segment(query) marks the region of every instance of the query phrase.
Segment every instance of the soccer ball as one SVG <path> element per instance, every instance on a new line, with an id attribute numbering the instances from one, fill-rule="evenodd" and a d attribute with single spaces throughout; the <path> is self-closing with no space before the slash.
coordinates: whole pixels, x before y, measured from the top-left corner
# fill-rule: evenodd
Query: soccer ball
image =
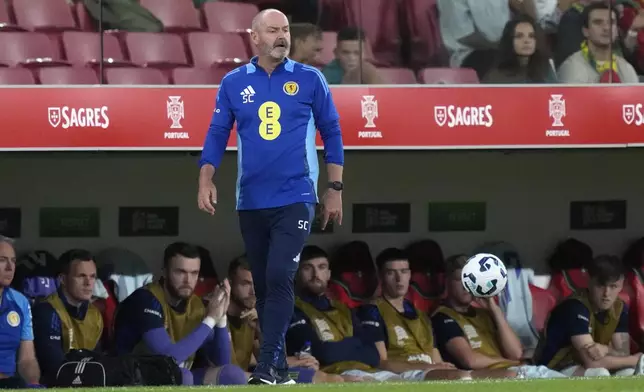
<path id="1" fill-rule="evenodd" d="M 466 290 L 476 297 L 494 297 L 504 290 L 507 283 L 507 271 L 505 266 L 501 260 L 493 254 L 481 253 L 475 255 L 468 260 L 462 271 L 462 283 Z"/>

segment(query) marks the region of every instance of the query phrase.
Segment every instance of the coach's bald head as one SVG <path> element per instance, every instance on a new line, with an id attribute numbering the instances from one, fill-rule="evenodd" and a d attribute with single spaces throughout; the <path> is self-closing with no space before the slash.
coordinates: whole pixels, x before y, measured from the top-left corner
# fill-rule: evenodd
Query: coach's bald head
<path id="1" fill-rule="evenodd" d="M 286 57 L 289 52 L 291 43 L 288 18 L 281 11 L 274 9 L 266 9 L 257 14 L 253 20 L 251 28 L 251 38 L 258 51 L 260 57 L 268 58 L 273 62 L 280 62 Z"/>

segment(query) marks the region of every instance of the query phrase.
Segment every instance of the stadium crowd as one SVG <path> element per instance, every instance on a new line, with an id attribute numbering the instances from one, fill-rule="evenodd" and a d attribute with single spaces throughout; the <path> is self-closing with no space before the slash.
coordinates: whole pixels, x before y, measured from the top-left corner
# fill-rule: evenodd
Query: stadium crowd
<path id="1" fill-rule="evenodd" d="M 292 24 L 292 59 L 321 68 L 330 84 L 569 83 L 637 83 L 644 72 L 644 2 L 640 0 L 613 0 L 610 13 L 606 0 L 236 0 L 13 0 L 2 0 L 0 7 L 0 84 L 218 84 L 225 73 L 250 59 L 257 52 L 250 43 L 248 32 L 250 22 L 260 8 L 279 7 L 290 16 Z"/>
<path id="2" fill-rule="evenodd" d="M 332 258 L 318 246 L 309 245 L 302 251 L 296 279 L 296 307 L 286 335 L 286 351 L 290 377 L 298 383 L 320 383 L 422 380 L 465 380 L 483 378 L 547 378 L 577 376 L 641 375 L 644 371 L 644 357 L 641 352 L 641 325 L 636 319 L 641 305 L 632 293 L 643 290 L 641 268 L 644 240 L 636 241 L 621 260 L 613 256 L 593 256 L 589 245 L 570 239 L 559 244 L 549 262 L 559 271 L 554 271 L 548 289 L 535 287 L 533 271 L 522 268 L 516 249 L 503 242 L 485 244 L 475 251 L 497 254 L 508 267 L 509 284 L 498 298 L 474 298 L 461 283 L 461 270 L 469 256 L 455 255 L 444 259 L 439 245 L 431 240 L 418 241 L 404 249 L 388 248 L 373 259 L 365 242 L 350 242 L 338 248 Z M 150 353 L 172 358 L 179 368 L 181 377 L 173 383 L 188 385 L 221 385 L 244 384 L 254 365 L 260 339 L 252 274 L 243 255 L 230 262 L 226 278 L 217 278 L 208 252 L 200 247 L 180 242 L 171 244 L 164 250 L 162 276 L 156 280 L 140 258 L 124 249 L 109 249 L 96 255 L 81 249 L 71 249 L 57 258 L 43 251 L 25 253 L 17 257 L 12 240 L 0 237 L 0 351 L 0 384 L 3 388 L 94 385 L 96 374 L 78 369 L 75 350 L 102 352 L 118 357 Z M 157 375 L 144 382 L 164 383 L 167 377 Z M 61 370 L 64 363 L 72 363 L 73 373 Z"/>

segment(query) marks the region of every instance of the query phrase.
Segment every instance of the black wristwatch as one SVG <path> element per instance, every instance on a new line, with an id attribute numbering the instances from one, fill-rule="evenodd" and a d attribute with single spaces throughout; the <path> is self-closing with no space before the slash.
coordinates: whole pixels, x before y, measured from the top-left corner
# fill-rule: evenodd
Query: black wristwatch
<path id="1" fill-rule="evenodd" d="M 343 183 L 339 181 L 328 182 L 328 188 L 338 191 L 342 191 L 343 189 Z"/>

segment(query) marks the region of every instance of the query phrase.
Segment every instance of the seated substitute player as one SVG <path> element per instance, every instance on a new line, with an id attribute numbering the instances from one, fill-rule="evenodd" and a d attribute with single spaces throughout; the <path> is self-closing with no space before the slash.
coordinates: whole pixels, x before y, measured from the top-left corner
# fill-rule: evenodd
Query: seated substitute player
<path id="1" fill-rule="evenodd" d="M 287 354 L 294 355 L 310 342 L 312 355 L 319 361 L 321 370 L 328 373 L 354 377 L 367 381 L 396 381 L 414 378 L 412 372 L 400 374 L 380 369 L 380 355 L 374 343 L 363 330 L 362 326 L 356 314 L 339 301 L 331 300 L 325 294 L 331 274 L 328 257 L 325 251 L 315 246 L 306 246 L 301 254 L 297 280 L 298 294 L 294 314 L 286 336 Z"/>
<path id="2" fill-rule="evenodd" d="M 628 329 L 628 308 L 618 296 L 623 287 L 624 277 L 624 267 L 620 260 L 613 256 L 598 256 L 586 267 L 590 278 L 588 288 L 565 299 L 552 310 L 548 319 L 545 330 L 537 351 L 536 359 L 538 363 L 560 371 L 569 376 L 608 376 L 612 373 L 619 375 L 642 375 L 644 368 L 644 356 L 640 353 L 630 355 L 630 339 Z"/>
<path id="3" fill-rule="evenodd" d="M 64 362 L 65 354 L 73 349 L 99 350 L 100 342 L 104 327 L 101 312 L 90 302 L 92 295 L 97 273 L 96 266 L 92 255 L 89 251 L 80 249 L 71 249 L 59 257 L 60 278 L 60 284 L 57 292 L 41 300 L 34 305 L 33 311 L 34 342 L 37 356 L 42 372 L 42 378 L 45 384 L 51 384 L 55 379 L 58 369 Z"/>
<path id="4" fill-rule="evenodd" d="M 518 338 L 507 322 L 502 311 L 493 298 L 479 299 L 480 308 L 472 307 L 473 297 L 463 286 L 461 279 L 461 271 L 468 259 L 466 255 L 451 256 L 446 262 L 446 278 L 447 297 L 443 304 L 437 309 L 432 317 L 432 325 L 435 335 L 438 349 L 445 360 L 455 364 L 458 368 L 472 370 L 491 370 L 500 369 L 512 371 L 520 378 L 562 378 L 567 376 L 542 366 L 529 366 L 522 360 L 523 348 Z"/>
<path id="5" fill-rule="evenodd" d="M 35 387 L 39 387 L 40 372 L 34 348 L 31 309 L 27 297 L 10 287 L 13 280 L 16 268 L 16 255 L 12 240 L 0 235 L 0 389 Z"/>
<path id="6" fill-rule="evenodd" d="M 256 364 L 256 359 L 259 348 L 260 333 L 255 306 L 255 297 L 252 276 L 249 265 L 244 256 L 235 259 L 229 266 L 228 275 L 231 286 L 231 300 L 228 309 L 228 324 L 232 338 L 235 364 L 239 365 L 243 370 L 247 370 Z M 294 383 L 319 383 L 340 382 L 347 381 L 339 375 L 328 374 L 319 370 L 319 363 L 312 355 L 300 356 L 287 356 L 288 372 Z"/>
<path id="7" fill-rule="evenodd" d="M 189 244 L 178 242 L 168 246 L 164 253 L 164 273 L 161 280 L 138 289 L 122 302 L 117 309 L 114 332 L 117 354 L 125 354 L 134 352 L 159 354 L 173 357 L 181 367 L 184 385 L 212 385 L 247 384 L 246 376 L 240 368 L 230 363 L 232 353 L 227 324 L 226 311 L 228 306 L 230 289 L 227 280 L 215 289 L 207 308 L 199 297 L 193 293 L 197 282 L 201 263 L 198 248 Z M 196 353 L 202 348 L 213 366 L 201 369 L 191 369 Z"/>
<path id="8" fill-rule="evenodd" d="M 411 275 L 408 258 L 404 251 L 396 248 L 389 248 L 381 252 L 376 259 L 382 287 L 382 296 L 369 305 L 362 306 L 357 314 L 361 320 L 363 330 L 375 343 L 380 355 L 380 367 L 395 373 L 407 374 L 417 380 L 439 380 L 443 379 L 460 380 L 476 378 L 513 377 L 516 373 L 506 370 L 481 370 L 467 371 L 458 369 L 451 363 L 444 362 L 434 343 L 434 335 L 429 318 L 423 313 L 415 308 L 411 302 L 405 299 L 409 286 Z"/>

